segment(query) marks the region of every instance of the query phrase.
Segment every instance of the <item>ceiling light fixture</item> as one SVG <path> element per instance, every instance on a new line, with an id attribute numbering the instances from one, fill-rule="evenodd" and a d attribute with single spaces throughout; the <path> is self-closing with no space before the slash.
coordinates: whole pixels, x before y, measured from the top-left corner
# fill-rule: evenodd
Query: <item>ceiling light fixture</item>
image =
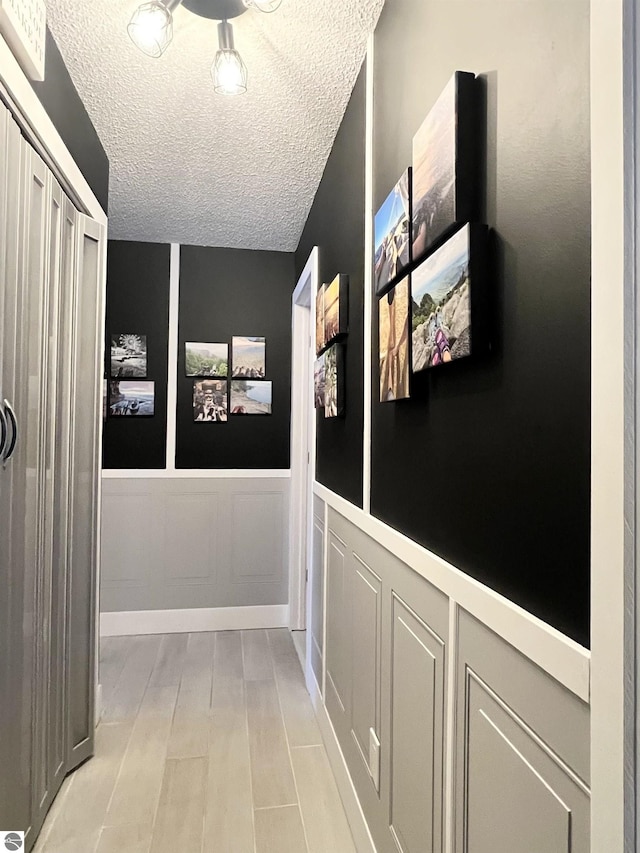
<path id="1" fill-rule="evenodd" d="M 173 35 L 173 12 L 180 4 L 196 15 L 218 21 L 219 48 L 210 69 L 216 93 L 233 95 L 246 92 L 248 75 L 247 69 L 239 53 L 235 48 L 233 30 L 229 20 L 238 17 L 251 8 L 267 13 L 276 11 L 283 0 L 147 0 L 135 10 L 128 27 L 128 33 L 134 43 L 146 55 L 156 58 L 160 58 L 171 42 Z"/>

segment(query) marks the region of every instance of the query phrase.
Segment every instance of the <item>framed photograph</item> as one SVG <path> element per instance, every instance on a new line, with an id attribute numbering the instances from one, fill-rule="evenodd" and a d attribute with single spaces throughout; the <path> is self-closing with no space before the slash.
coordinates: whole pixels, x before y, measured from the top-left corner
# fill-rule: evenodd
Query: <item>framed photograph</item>
<path id="1" fill-rule="evenodd" d="M 379 357 L 380 379 L 380 402 L 389 402 L 409 397 L 410 358 L 409 347 L 410 306 L 409 299 L 409 277 L 406 277 L 379 299 Z"/>
<path id="2" fill-rule="evenodd" d="M 231 383 L 231 415 L 272 415 L 272 381 L 237 380 L 233 379 Z"/>
<path id="3" fill-rule="evenodd" d="M 185 347 L 185 355 L 186 377 L 207 377 L 228 378 L 228 343 L 208 343 L 186 342 Z"/>
<path id="4" fill-rule="evenodd" d="M 232 378 L 239 378 L 263 379 L 266 374 L 266 342 L 264 337 L 237 337 L 232 338 Z"/>
<path id="5" fill-rule="evenodd" d="M 219 380 L 202 380 L 194 382 L 193 393 L 193 416 L 194 422 L 211 422 L 222 423 L 227 422 L 228 416 L 228 382 Z"/>
<path id="6" fill-rule="evenodd" d="M 414 271 L 411 277 L 412 317 L 412 370 L 416 372 L 449 363 L 486 348 L 488 343 L 486 293 L 485 289 L 487 254 L 487 227 L 480 225 L 465 225 Z"/>
<path id="7" fill-rule="evenodd" d="M 325 313 L 324 301 L 325 291 L 325 286 L 323 283 L 319 288 L 316 295 L 316 354 L 320 353 L 325 348 L 325 321 L 324 317 Z"/>
<path id="8" fill-rule="evenodd" d="M 147 336 L 138 334 L 117 334 L 111 336 L 110 378 L 147 378 Z"/>
<path id="9" fill-rule="evenodd" d="M 446 86 L 413 139 L 412 202 L 412 260 L 417 261 L 459 225 L 479 219 L 478 191 L 479 183 L 479 84 L 473 74 L 457 71 Z"/>
<path id="10" fill-rule="evenodd" d="M 325 286 L 324 303 L 324 330 L 325 346 L 347 333 L 348 329 L 348 275 L 338 275 L 331 283 Z"/>
<path id="11" fill-rule="evenodd" d="M 318 357 L 314 363 L 314 405 L 316 409 L 323 409 L 325 405 L 325 355 L 323 354 Z"/>
<path id="12" fill-rule="evenodd" d="M 129 381 L 111 380 L 109 391 L 109 416 L 150 417 L 155 415 L 155 383 L 151 381 Z"/>
<path id="13" fill-rule="evenodd" d="M 325 417 L 329 418 L 344 416 L 344 345 L 336 343 L 325 352 Z"/>
<path id="14" fill-rule="evenodd" d="M 106 420 L 108 413 L 108 383 L 107 379 L 103 379 L 103 386 L 102 390 L 103 398 L 103 421 L 107 421 Z"/>
<path id="15" fill-rule="evenodd" d="M 378 295 L 384 293 L 388 286 L 400 277 L 411 261 L 411 206 L 410 201 L 411 167 L 403 175 L 389 195 L 375 217 L 374 230 L 375 251 L 374 260 L 374 288 Z"/>

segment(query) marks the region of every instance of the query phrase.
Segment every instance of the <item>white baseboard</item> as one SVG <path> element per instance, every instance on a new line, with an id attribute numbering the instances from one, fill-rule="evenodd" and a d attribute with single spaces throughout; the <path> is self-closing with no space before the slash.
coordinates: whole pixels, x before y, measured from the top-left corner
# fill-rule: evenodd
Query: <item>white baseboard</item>
<path id="1" fill-rule="evenodd" d="M 329 760 L 352 834 L 357 853 L 378 853 L 372 838 L 358 797 L 332 723 L 325 707 L 315 677 L 308 668 L 307 673 L 307 684 L 318 723 Z"/>
<path id="2" fill-rule="evenodd" d="M 100 615 L 100 637 L 174 633 L 191 633 L 228 630 L 240 630 L 287 627 L 289 618 L 289 605 L 242 606 L 236 607 L 112 612 L 105 612 Z"/>

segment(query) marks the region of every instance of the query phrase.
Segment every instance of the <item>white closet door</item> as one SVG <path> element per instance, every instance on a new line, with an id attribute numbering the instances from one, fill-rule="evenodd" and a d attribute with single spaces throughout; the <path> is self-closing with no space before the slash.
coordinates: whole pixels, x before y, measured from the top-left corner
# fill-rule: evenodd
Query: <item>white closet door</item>
<path id="1" fill-rule="evenodd" d="M 83 761 L 93 753 L 95 703 L 96 612 L 98 501 L 100 458 L 99 440 L 102 411 L 102 355 L 98 343 L 101 339 L 105 244 L 104 228 L 91 219 L 78 215 L 78 288 L 76 297 L 73 384 L 71 397 L 72 413 L 72 460 L 70 554 L 70 588 L 68 622 L 68 671 L 69 769 Z"/>

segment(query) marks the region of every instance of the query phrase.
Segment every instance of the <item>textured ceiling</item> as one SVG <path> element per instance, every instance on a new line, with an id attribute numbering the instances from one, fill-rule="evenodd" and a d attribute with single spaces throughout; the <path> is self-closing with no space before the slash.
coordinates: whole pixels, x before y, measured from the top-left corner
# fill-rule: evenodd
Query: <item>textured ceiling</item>
<path id="1" fill-rule="evenodd" d="M 128 39 L 126 24 L 140 0 L 47 0 L 49 25 L 110 160 L 110 237 L 121 239 L 291 251 L 295 249 L 364 56 L 367 37 L 374 27 L 385 0 L 284 0 L 278 11 L 270 15 L 251 10 L 233 22 L 237 47 L 249 70 L 249 92 L 236 98 L 215 95 L 209 71 L 217 48 L 217 25 L 179 8 L 175 14 L 174 41 L 159 61 L 142 55 Z"/>

